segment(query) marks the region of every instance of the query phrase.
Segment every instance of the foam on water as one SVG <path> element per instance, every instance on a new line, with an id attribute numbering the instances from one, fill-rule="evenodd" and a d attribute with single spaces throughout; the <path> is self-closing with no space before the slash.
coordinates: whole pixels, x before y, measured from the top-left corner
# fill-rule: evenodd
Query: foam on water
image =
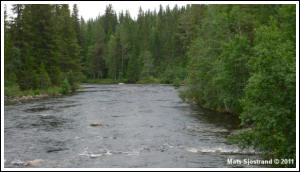
<path id="1" fill-rule="evenodd" d="M 252 149 L 242 150 L 237 147 L 227 147 L 223 146 L 225 147 L 216 147 L 200 148 L 194 148 L 192 147 L 185 149 L 189 152 L 196 153 L 200 152 L 198 153 L 218 153 L 235 154 L 255 154 L 255 151 Z"/>

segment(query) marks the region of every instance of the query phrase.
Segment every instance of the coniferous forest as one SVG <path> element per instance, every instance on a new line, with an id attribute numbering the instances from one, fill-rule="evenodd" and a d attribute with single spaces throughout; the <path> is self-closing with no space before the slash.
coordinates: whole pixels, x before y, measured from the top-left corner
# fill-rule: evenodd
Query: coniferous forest
<path id="1" fill-rule="evenodd" d="M 58 93 L 65 94 L 80 87 L 80 83 L 87 82 L 159 83 L 170 84 L 176 86 L 185 85 L 186 89 L 181 92 L 180 96 L 196 103 L 201 107 L 218 111 L 237 116 L 245 130 L 229 138 L 230 142 L 238 144 L 242 147 L 253 147 L 265 157 L 277 158 L 296 159 L 296 5 L 283 5 L 279 4 L 271 5 L 201 5 L 193 4 L 180 8 L 176 6 L 172 9 L 162 6 L 156 11 L 144 11 L 140 9 L 137 19 L 133 19 L 128 11 L 117 14 L 114 10 L 112 5 L 107 6 L 104 14 L 86 21 L 78 15 L 78 6 L 52 4 L 46 5 L 30 4 L 22 5 L 12 5 L 13 18 L 8 18 L 5 11 L 4 46 L 4 74 L 5 96 L 20 96 L 25 94 Z"/>

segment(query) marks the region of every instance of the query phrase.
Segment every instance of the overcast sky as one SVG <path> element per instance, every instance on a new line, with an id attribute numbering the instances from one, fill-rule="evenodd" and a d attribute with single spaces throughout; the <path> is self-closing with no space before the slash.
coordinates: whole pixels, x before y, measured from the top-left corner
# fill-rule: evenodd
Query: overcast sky
<path id="1" fill-rule="evenodd" d="M 158 2 L 160 1 L 142 1 L 144 2 L 136 1 L 131 1 L 127 2 L 123 1 L 113 1 L 109 2 L 105 1 L 98 1 L 76 2 L 78 1 L 74 2 L 71 1 L 67 2 L 59 1 L 59 2 L 63 4 L 65 3 L 70 5 L 70 9 L 72 10 L 72 7 L 74 3 L 78 4 L 79 14 L 81 16 L 86 20 L 90 19 L 91 18 L 96 18 L 99 14 L 102 15 L 104 14 L 106 6 L 110 4 L 112 4 L 114 10 L 118 14 L 123 10 L 124 14 L 127 9 L 130 13 L 131 17 L 136 19 L 140 7 L 145 11 L 149 9 L 152 11 L 155 9 L 158 11 L 160 3 L 164 8 L 168 5 L 172 9 L 176 3 L 178 7 L 184 6 L 190 3 L 188 2 L 164 1 Z M 41 2 L 36 1 L 26 2 L 27 1 L 19 2 L 14 2 L 10 1 L 6 3 L 7 5 L 8 15 L 11 16 L 11 5 L 9 4 L 17 4 L 15 3 L 22 4 L 38 4 L 50 4 L 58 3 L 58 1 L 49 1 L 50 2 L 44 1 L 39 1 Z"/>
<path id="2" fill-rule="evenodd" d="M 103 2 L 105 1 L 99 2 L 93 2 L 95 1 L 88 3 L 79 3 L 78 6 L 79 10 L 79 14 L 86 20 L 90 18 L 94 18 L 99 15 L 97 14 L 103 15 L 105 11 L 106 6 L 110 4 L 112 4 L 113 8 L 116 12 L 118 15 L 123 9 L 124 13 L 127 9 L 130 13 L 131 17 L 136 19 L 139 9 L 140 5 L 144 12 L 145 11 L 149 9 L 152 11 L 155 9 L 157 10 L 159 9 L 159 5 L 162 4 L 164 8 L 168 5 L 172 8 L 177 4 L 178 7 L 184 6 L 189 3 L 185 2 L 178 2 L 180 3 L 172 2 L 153 2 L 149 1 L 141 2 L 136 1 L 124 2 L 125 1 L 117 2 Z M 70 6 L 72 5 L 74 4 L 70 4 Z"/>

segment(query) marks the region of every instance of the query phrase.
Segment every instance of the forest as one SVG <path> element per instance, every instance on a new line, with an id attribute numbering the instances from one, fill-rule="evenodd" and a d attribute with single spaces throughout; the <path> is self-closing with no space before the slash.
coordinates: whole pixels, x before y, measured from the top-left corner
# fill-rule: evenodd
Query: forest
<path id="1" fill-rule="evenodd" d="M 140 8 L 137 20 L 132 19 L 129 10 L 118 14 L 114 11 L 112 4 L 107 6 L 104 14 L 86 21 L 78 15 L 78 9 L 77 5 L 70 7 L 66 4 L 42 4 L 18 4 L 11 7 L 15 17 L 9 19 L 5 10 L 4 45 L 4 76 L 5 96 L 19 96 L 28 94 L 55 93 L 67 94 L 71 90 L 77 90 L 82 82 L 99 83 L 103 82 L 146 83 L 162 83 L 177 86 L 183 85 L 187 88 L 179 95 L 184 99 L 188 99 L 205 108 L 222 112 L 226 115 L 236 115 L 240 120 L 245 130 L 229 138 L 229 141 L 244 148 L 253 147 L 265 157 L 283 159 L 296 159 L 296 5 L 284 5 L 280 4 L 268 5 L 243 4 L 239 5 L 204 5 L 196 4 L 172 8 L 160 6 L 158 11 L 144 11 Z M 287 167 L 295 167 L 294 163 Z"/>

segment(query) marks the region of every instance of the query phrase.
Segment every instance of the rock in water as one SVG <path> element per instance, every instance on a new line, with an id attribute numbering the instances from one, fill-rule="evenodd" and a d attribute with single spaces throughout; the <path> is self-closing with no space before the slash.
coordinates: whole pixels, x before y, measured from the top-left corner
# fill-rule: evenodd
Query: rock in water
<path id="1" fill-rule="evenodd" d="M 28 161 L 23 165 L 28 166 L 35 165 L 41 163 L 45 161 L 41 159 L 36 159 L 34 160 Z"/>
<path id="2" fill-rule="evenodd" d="M 195 129 L 199 129 L 199 126 L 198 125 L 194 125 L 193 129 L 194 128 Z"/>
<path id="3" fill-rule="evenodd" d="M 118 83 L 118 85 L 124 85 L 124 83 Z"/>
<path id="4" fill-rule="evenodd" d="M 226 129 L 213 129 L 212 132 L 217 133 L 225 133 L 230 132 Z"/>
<path id="5" fill-rule="evenodd" d="M 89 125 L 91 126 L 108 126 L 108 124 L 99 122 L 94 122 Z"/>
<path id="6" fill-rule="evenodd" d="M 99 108 L 102 110 L 106 110 L 107 108 L 105 106 L 103 107 Z"/>

